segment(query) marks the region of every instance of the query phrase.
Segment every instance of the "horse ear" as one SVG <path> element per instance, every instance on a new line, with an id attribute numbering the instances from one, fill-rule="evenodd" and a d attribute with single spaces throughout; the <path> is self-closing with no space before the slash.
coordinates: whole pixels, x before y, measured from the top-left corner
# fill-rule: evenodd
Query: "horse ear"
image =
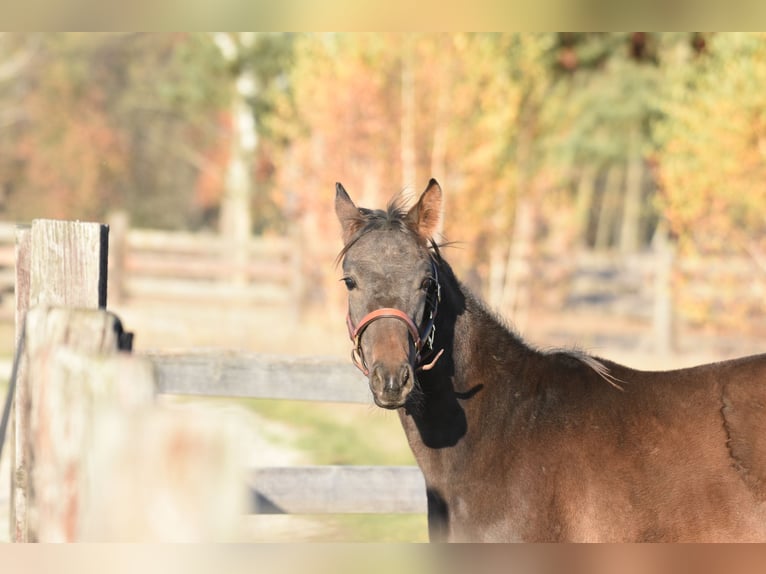
<path id="1" fill-rule="evenodd" d="M 341 183 L 336 183 L 335 211 L 342 228 L 342 235 L 344 243 L 348 243 L 352 237 L 356 234 L 363 222 L 359 210 L 353 202 Z"/>
<path id="2" fill-rule="evenodd" d="M 425 190 L 420 197 L 417 203 L 408 213 L 408 218 L 420 236 L 427 239 L 431 238 L 438 228 L 441 216 L 442 191 L 440 186 L 436 180 L 431 178 Z"/>

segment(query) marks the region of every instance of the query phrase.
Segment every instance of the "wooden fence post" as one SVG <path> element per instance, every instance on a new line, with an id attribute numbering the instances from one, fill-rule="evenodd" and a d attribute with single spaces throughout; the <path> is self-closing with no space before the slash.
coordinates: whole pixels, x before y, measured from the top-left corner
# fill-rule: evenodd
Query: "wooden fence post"
<path id="1" fill-rule="evenodd" d="M 96 429 L 94 421 L 100 411 L 110 407 L 112 416 L 116 417 L 136 406 L 150 404 L 155 397 L 152 370 L 150 363 L 125 355 L 112 357 L 120 346 L 122 328 L 118 317 L 101 310 L 57 308 L 38 306 L 27 312 L 25 355 L 28 365 L 28 376 L 24 381 L 28 396 L 27 425 L 23 432 L 26 467 L 26 541 L 69 542 L 77 540 L 83 496 L 83 477 L 88 467 L 87 447 Z"/>
<path id="2" fill-rule="evenodd" d="M 17 233 L 16 326 L 17 346 L 28 309 L 40 304 L 87 308 L 102 308 L 106 306 L 108 227 L 103 224 L 46 220 L 34 220 L 30 228 L 18 228 Z M 10 539 L 19 542 L 28 541 L 28 521 L 29 469 L 24 446 L 28 441 L 30 398 L 29 394 L 26 360 L 21 360 L 14 400 L 14 417 L 11 429 L 11 464 Z"/>
<path id="3" fill-rule="evenodd" d="M 242 518 L 248 510 L 248 492 L 238 439 L 243 432 L 236 417 L 218 412 L 204 405 L 177 405 L 157 404 L 129 411 L 117 405 L 102 404 L 93 414 L 85 485 L 77 540 L 85 542 L 229 542 L 238 540 Z"/>
<path id="4" fill-rule="evenodd" d="M 27 386 L 30 405 L 25 453 L 27 464 L 27 541 L 32 542 L 186 542 L 229 541 L 236 538 L 238 521 L 247 509 L 247 488 L 236 438 L 242 434 L 234 419 L 212 416 L 209 409 L 174 408 L 155 402 L 154 366 L 148 359 L 115 352 L 123 339 L 120 319 L 104 310 L 77 309 L 37 306 L 27 313 L 25 353 L 29 364 Z"/>

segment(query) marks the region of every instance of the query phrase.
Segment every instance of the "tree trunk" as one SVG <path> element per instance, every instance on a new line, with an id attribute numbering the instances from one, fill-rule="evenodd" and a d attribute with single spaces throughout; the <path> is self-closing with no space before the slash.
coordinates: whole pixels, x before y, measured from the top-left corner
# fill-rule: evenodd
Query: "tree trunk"
<path id="1" fill-rule="evenodd" d="M 630 155 L 626 169 L 625 193 L 624 204 L 619 246 L 622 253 L 634 253 L 639 249 L 641 240 L 640 235 L 643 163 L 640 151 L 640 136 L 636 127 L 631 132 Z"/>
<path id="2" fill-rule="evenodd" d="M 675 323 L 673 299 L 673 269 L 675 262 L 675 251 L 669 236 L 668 227 L 666 221 L 661 221 L 656 231 L 653 243 L 653 250 L 655 254 L 657 265 L 654 283 L 654 298 L 652 327 L 654 348 L 655 353 L 666 356 L 675 350 Z"/>
<path id="3" fill-rule="evenodd" d="M 536 213 L 535 200 L 525 199 L 517 202 L 512 242 L 509 251 L 504 282 L 501 299 L 501 309 L 511 317 L 517 329 L 523 331 L 526 325 L 529 310 L 531 294 L 531 259 L 534 242 Z"/>
<path id="4" fill-rule="evenodd" d="M 413 44 L 412 38 L 407 34 L 405 41 L 402 63 L 401 76 L 401 144 L 402 188 L 412 187 L 415 191 L 417 182 L 416 177 L 415 120 L 415 92 Z"/>
<path id="5" fill-rule="evenodd" d="M 593 207 L 593 199 L 595 194 L 596 178 L 598 171 L 596 166 L 591 164 L 584 166 L 578 182 L 576 193 L 576 198 L 575 213 L 578 237 L 577 241 L 579 245 L 584 247 L 588 245 L 588 240 L 591 211 Z"/>
<path id="6" fill-rule="evenodd" d="M 245 284 L 248 278 L 246 270 L 248 258 L 248 247 L 252 225 L 251 204 L 254 191 L 250 168 L 258 141 L 258 136 L 252 109 L 248 101 L 256 94 L 255 80 L 251 70 L 243 62 L 243 50 L 253 44 L 255 38 L 253 33 L 218 33 L 213 36 L 223 56 L 235 71 L 232 77 L 233 83 L 232 97 L 230 108 L 233 131 L 229 159 L 226 171 L 224 196 L 221 203 L 220 233 L 229 240 L 228 255 L 237 270 L 231 278 L 235 283 Z"/>
<path id="7" fill-rule="evenodd" d="M 451 93 L 452 79 L 452 68 L 451 61 L 448 56 L 439 69 L 439 77 L 437 87 L 434 123 L 430 168 L 430 177 L 436 178 L 442 184 L 446 183 L 446 157 L 447 153 L 449 97 Z M 443 195 L 440 208 L 441 214 L 436 232 L 436 236 L 443 236 L 444 223 L 447 204 L 448 188 L 443 188 Z M 443 53 L 449 54 L 449 47 L 445 40 Z"/>
<path id="8" fill-rule="evenodd" d="M 618 163 L 613 163 L 608 169 L 597 226 L 595 242 L 594 246 L 596 250 L 606 250 L 612 245 L 614 232 L 616 228 L 616 223 L 619 213 L 620 186 L 623 175 L 623 167 Z"/>

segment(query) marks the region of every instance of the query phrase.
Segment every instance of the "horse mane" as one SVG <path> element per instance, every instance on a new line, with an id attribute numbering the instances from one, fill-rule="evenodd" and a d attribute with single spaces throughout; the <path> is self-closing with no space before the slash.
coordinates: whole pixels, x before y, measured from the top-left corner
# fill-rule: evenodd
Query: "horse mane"
<path id="1" fill-rule="evenodd" d="M 519 331 L 502 315 L 491 307 L 480 297 L 458 279 L 448 262 L 442 258 L 439 245 L 431 240 L 431 254 L 436 263 L 440 265 L 442 277 L 455 284 L 465 298 L 471 301 L 471 306 L 485 315 L 488 320 L 494 322 L 516 345 L 520 345 L 535 353 L 543 355 L 560 355 L 568 357 L 584 365 L 596 374 L 599 378 L 620 391 L 624 391 L 624 387 L 620 383 L 626 383 L 612 374 L 608 366 L 600 359 L 579 348 L 559 348 L 543 349 L 537 348 L 526 341 Z"/>

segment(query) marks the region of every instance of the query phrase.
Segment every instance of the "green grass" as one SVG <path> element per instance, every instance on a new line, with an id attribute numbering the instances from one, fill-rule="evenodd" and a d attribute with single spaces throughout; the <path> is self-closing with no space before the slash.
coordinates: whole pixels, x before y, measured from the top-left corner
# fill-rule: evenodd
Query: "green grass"
<path id="1" fill-rule="evenodd" d="M 367 465 L 414 465 L 415 461 L 408 445 L 397 414 L 370 406 L 327 403 L 253 399 L 244 401 L 245 405 L 265 418 L 287 424 L 297 432 L 285 445 L 300 451 L 314 464 Z M 327 535 L 323 542 L 423 542 L 427 540 L 427 521 L 424 515 L 394 515 L 355 514 L 312 516 L 327 527 Z"/>
<path id="2" fill-rule="evenodd" d="M 358 405 L 276 400 L 253 400 L 245 400 L 246 406 L 265 418 L 286 423 L 297 431 L 297 436 L 286 445 L 306 454 L 314 464 L 360 465 L 415 465 L 414 460 L 397 415 L 368 405 Z"/>
<path id="3" fill-rule="evenodd" d="M 337 539 L 327 541 L 336 542 L 360 542 L 367 543 L 384 542 L 388 543 L 409 542 L 428 542 L 426 515 L 412 515 L 404 514 L 396 515 L 378 514 L 350 514 L 348 515 L 330 515 L 326 519 L 335 529 Z"/>

